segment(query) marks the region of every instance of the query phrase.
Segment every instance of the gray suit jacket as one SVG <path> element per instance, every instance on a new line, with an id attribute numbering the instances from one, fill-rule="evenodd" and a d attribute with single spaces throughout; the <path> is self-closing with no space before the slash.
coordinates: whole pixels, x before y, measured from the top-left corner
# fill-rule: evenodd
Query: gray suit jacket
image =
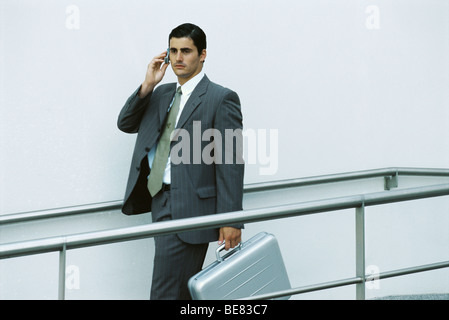
<path id="1" fill-rule="evenodd" d="M 181 114 L 176 128 L 183 128 L 190 138 L 183 141 L 185 134 L 172 141 L 171 149 L 178 143 L 183 143 L 182 149 L 182 161 L 178 164 L 171 163 L 171 189 L 170 194 L 172 215 L 173 219 L 186 218 L 233 211 L 242 210 L 244 168 L 241 146 L 236 140 L 241 139 L 242 116 L 239 98 L 235 92 L 214 83 L 204 76 L 189 98 Z M 127 133 L 138 133 L 127 184 L 122 212 L 128 215 L 137 214 L 151 211 L 151 197 L 146 186 L 149 171 L 147 157 L 149 151 L 159 138 L 169 105 L 175 95 L 176 83 L 160 85 L 150 94 L 142 99 L 138 97 L 139 87 L 127 100 L 118 117 L 118 128 Z M 209 229 L 181 233 L 177 235 L 184 241 L 190 243 L 204 243 L 218 240 L 218 229 Z M 222 142 L 216 141 L 203 133 L 209 129 L 214 129 L 221 134 Z M 198 153 L 203 151 L 209 154 L 213 148 L 212 154 L 217 159 L 212 163 L 205 163 L 202 156 Z M 231 129 L 236 138 L 230 149 L 229 141 L 225 143 L 226 129 Z M 243 227 L 241 224 L 233 227 Z"/>

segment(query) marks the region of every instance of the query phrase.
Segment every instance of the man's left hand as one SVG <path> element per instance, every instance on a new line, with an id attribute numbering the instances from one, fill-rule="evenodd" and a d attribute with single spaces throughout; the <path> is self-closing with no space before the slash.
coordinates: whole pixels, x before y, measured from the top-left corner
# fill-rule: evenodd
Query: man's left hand
<path id="1" fill-rule="evenodd" d="M 219 242 L 220 246 L 225 240 L 225 250 L 230 250 L 228 249 L 233 248 L 238 245 L 241 241 L 241 229 L 230 227 L 221 227 L 219 231 Z"/>

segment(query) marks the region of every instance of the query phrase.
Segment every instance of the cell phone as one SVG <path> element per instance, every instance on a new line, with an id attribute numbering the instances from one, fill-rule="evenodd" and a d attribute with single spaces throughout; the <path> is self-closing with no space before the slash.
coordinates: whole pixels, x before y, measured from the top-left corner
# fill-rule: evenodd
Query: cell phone
<path id="1" fill-rule="evenodd" d="M 170 47 L 169 49 L 168 47 L 166 57 L 164 59 L 165 64 L 168 64 L 170 62 L 169 55 L 170 51 Z"/>

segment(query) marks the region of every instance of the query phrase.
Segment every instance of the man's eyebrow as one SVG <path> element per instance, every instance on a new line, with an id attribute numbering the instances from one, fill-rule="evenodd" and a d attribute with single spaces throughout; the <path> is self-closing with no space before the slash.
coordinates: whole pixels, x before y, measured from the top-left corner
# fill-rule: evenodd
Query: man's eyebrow
<path id="1" fill-rule="evenodd" d="M 184 51 L 189 50 L 193 50 L 192 48 L 188 47 L 184 47 L 179 49 L 175 47 L 171 47 L 170 50 L 180 50 Z"/>

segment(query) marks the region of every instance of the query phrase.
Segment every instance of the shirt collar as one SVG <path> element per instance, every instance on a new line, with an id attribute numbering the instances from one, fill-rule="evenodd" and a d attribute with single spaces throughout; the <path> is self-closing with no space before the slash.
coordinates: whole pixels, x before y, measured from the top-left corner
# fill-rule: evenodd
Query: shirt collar
<path id="1" fill-rule="evenodd" d="M 201 72 L 188 81 L 183 85 L 181 87 L 183 96 L 184 95 L 190 95 L 198 84 L 203 78 L 205 74 L 204 73 L 202 70 Z M 179 82 L 178 85 L 179 87 Z"/>

